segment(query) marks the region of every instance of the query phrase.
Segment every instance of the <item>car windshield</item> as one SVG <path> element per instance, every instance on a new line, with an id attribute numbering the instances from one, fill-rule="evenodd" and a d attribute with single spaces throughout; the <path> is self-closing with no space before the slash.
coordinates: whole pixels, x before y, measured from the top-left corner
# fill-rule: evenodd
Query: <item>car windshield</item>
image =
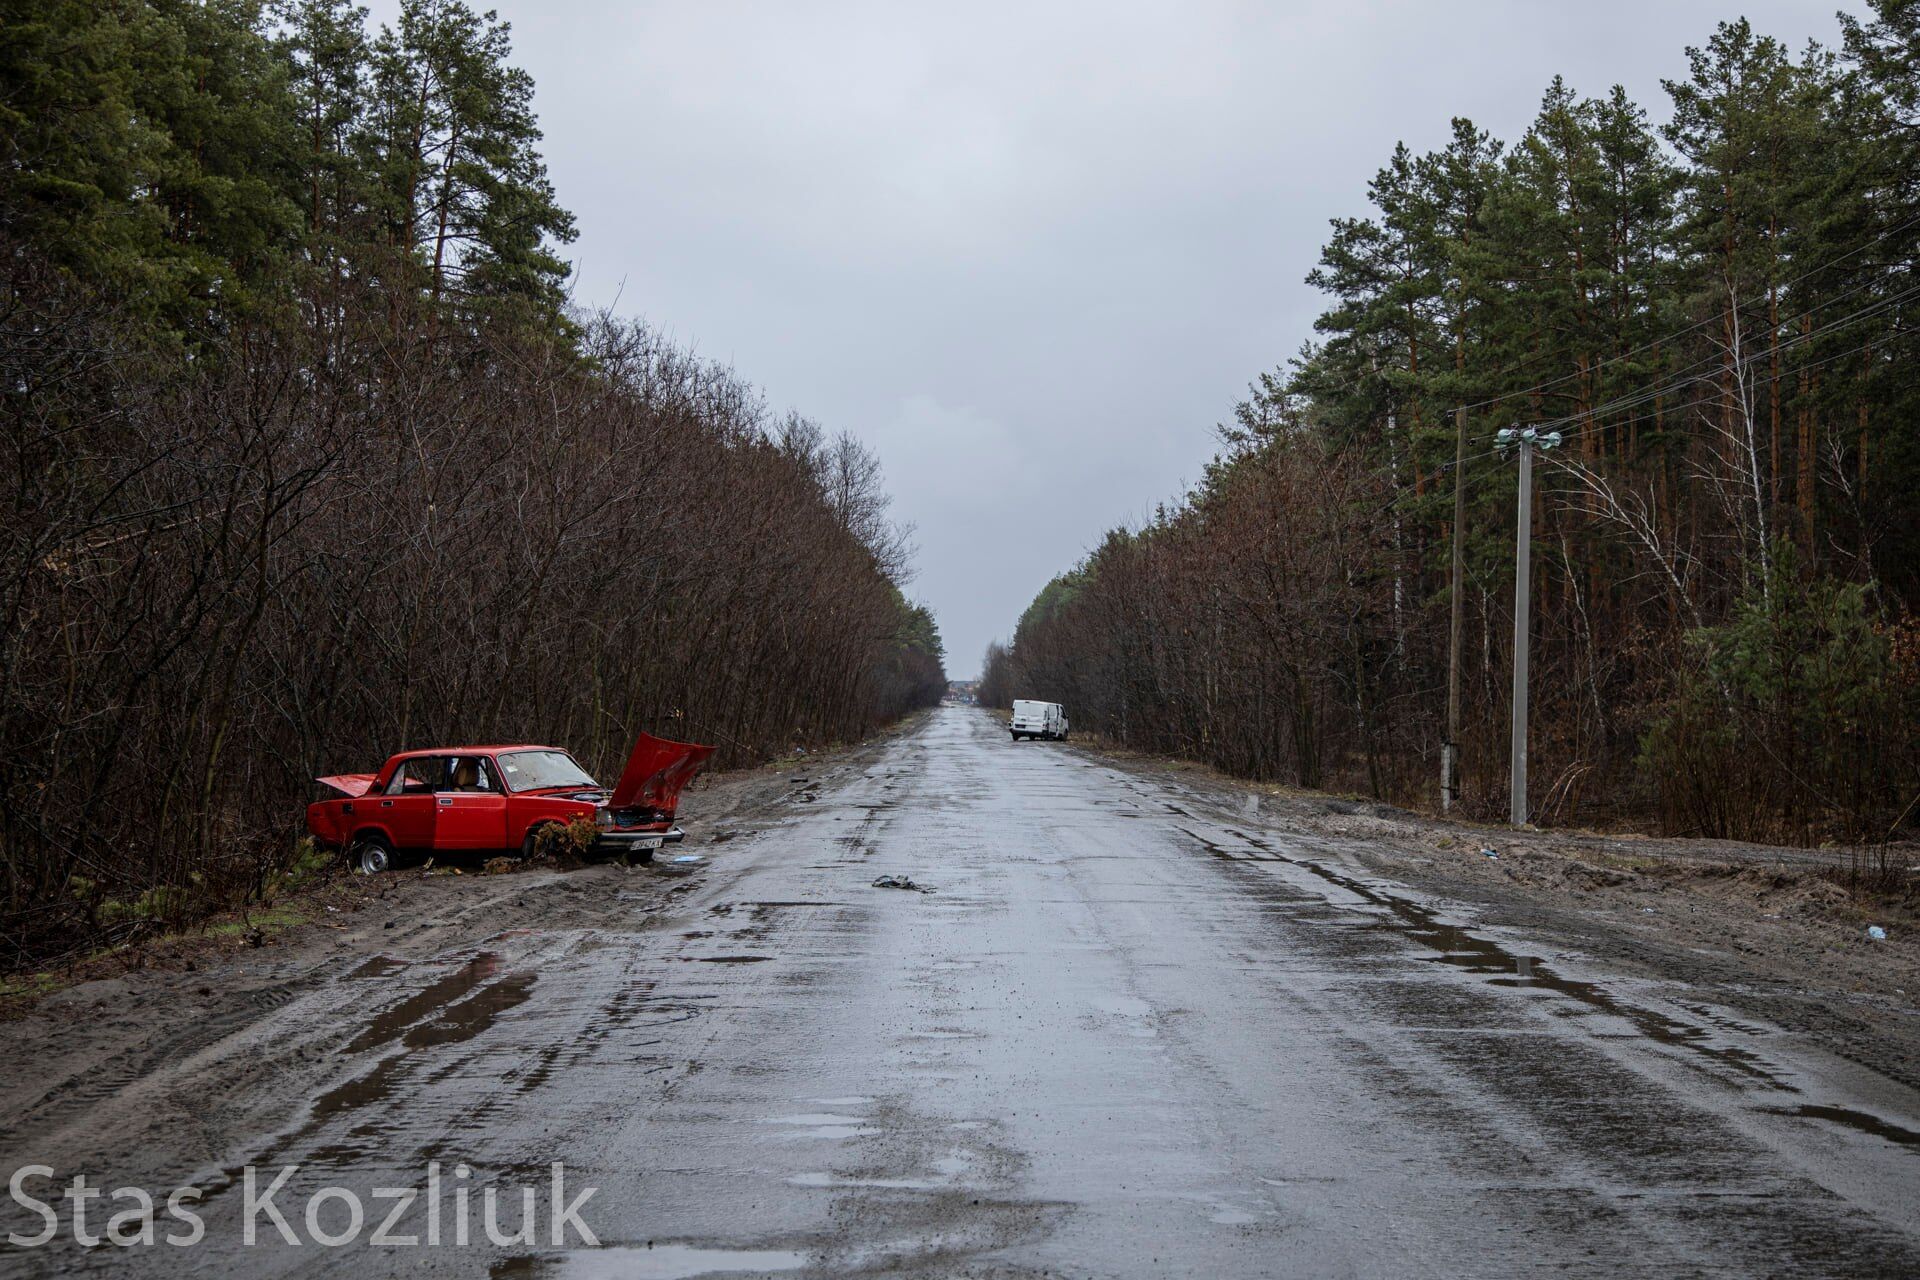
<path id="1" fill-rule="evenodd" d="M 502 754 L 498 760 L 506 786 L 515 792 L 556 787 L 596 787 L 596 783 L 568 753 L 557 750 L 539 750 Z"/>

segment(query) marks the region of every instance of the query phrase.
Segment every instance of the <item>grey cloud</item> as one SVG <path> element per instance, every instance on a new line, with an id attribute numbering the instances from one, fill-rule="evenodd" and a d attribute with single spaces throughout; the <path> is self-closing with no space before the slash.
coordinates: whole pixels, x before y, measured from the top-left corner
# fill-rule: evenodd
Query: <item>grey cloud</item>
<path id="1" fill-rule="evenodd" d="M 1555 72 L 1589 94 L 1620 81 L 1658 118 L 1665 113 L 1659 78 L 1685 74 L 1683 49 L 1741 11 L 1726 3 L 1193 4 L 1020 5 L 495 3 L 513 26 L 517 60 L 535 75 L 550 167 L 562 199 L 580 218 L 578 297 L 639 313 L 766 386 L 771 402 L 856 432 L 880 451 L 901 518 L 917 525 L 921 572 L 912 592 L 937 610 L 955 674 L 971 674 L 987 639 L 1004 633 L 1035 590 L 1116 524 L 1138 519 L 1200 472 L 1213 447 L 1212 430 L 1254 374 L 1283 361 L 1309 335 L 1319 299 L 1304 285 L 1330 217 L 1362 212 L 1366 182 L 1399 139 L 1420 150 L 1443 144 L 1451 115 L 1467 115 L 1509 140 L 1521 133 Z M 1795 44 L 1836 35 L 1831 4 L 1767 0 L 1744 7 L 1757 26 Z"/>

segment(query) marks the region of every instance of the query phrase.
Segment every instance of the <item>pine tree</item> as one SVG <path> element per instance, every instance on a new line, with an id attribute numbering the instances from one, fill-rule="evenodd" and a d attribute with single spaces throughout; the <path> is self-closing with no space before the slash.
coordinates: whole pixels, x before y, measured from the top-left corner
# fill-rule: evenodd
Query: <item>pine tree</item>
<path id="1" fill-rule="evenodd" d="M 114 5 L 24 3 L 0 18 L 8 34 L 0 60 L 0 120 L 9 157 L 0 191 L 7 231 L 155 319 L 162 329 L 201 335 L 244 314 L 261 299 L 299 231 L 287 197 L 287 99 L 280 65 L 258 30 L 260 8 L 247 0 L 124 0 Z"/>
<path id="2" fill-rule="evenodd" d="M 574 238 L 573 219 L 558 205 L 536 146 L 541 136 L 532 110 L 532 78 L 510 63 L 509 27 L 490 12 L 478 15 L 458 0 L 405 0 L 396 25 L 382 30 L 372 45 L 372 106 L 358 148 L 377 183 L 376 210 L 387 243 L 406 258 L 430 299 L 486 310 L 489 304 L 518 303 L 547 318 L 557 316 L 568 267 L 549 247 Z"/>
<path id="3" fill-rule="evenodd" d="M 1839 163 L 1828 240 L 1872 247 L 1849 257 L 1833 275 L 1833 286 L 1851 288 L 1850 305 L 1875 305 L 1876 315 L 1809 353 L 1831 395 L 1818 406 L 1820 466 L 1834 521 L 1891 598 L 1912 610 L 1920 607 L 1920 520 L 1912 497 L 1920 485 L 1920 379 L 1913 376 L 1911 336 L 1920 325 L 1909 269 L 1920 256 L 1920 4 L 1913 0 L 1874 0 L 1872 21 L 1840 15 L 1847 69 L 1833 131 L 1843 145 L 1832 153 Z M 1908 263 L 1907 276 L 1889 268 Z"/>
<path id="4" fill-rule="evenodd" d="M 371 193 L 352 142 L 364 119 L 368 104 L 363 77 L 372 56 L 365 29 L 365 11 L 348 0 L 283 0 L 274 14 L 280 25 L 275 45 L 289 67 L 300 132 L 303 205 L 310 251 L 323 259 L 371 235 L 367 214 Z"/>

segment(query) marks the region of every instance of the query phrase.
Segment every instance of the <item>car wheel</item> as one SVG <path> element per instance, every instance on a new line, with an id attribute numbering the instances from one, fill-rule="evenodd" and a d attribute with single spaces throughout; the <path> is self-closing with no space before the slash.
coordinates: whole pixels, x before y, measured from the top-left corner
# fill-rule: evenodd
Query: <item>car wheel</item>
<path id="1" fill-rule="evenodd" d="M 524 837 L 520 852 L 521 861 L 529 861 L 536 857 L 539 849 L 540 838 L 543 833 L 551 824 L 539 824 L 529 828 Z"/>
<path id="2" fill-rule="evenodd" d="M 350 861 L 352 868 L 357 874 L 368 875 L 379 874 L 391 870 L 394 865 L 393 851 L 383 838 L 376 836 L 366 836 L 355 841 L 350 852 Z"/>

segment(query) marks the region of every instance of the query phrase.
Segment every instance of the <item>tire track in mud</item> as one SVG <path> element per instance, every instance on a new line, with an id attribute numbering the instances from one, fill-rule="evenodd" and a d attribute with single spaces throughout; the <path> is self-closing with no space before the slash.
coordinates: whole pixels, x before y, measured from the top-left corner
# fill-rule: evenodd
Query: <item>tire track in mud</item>
<path id="1" fill-rule="evenodd" d="M 157 1092 L 166 1100 L 166 1081 L 183 1063 L 221 1057 L 217 1051 L 229 1041 L 242 1040 L 264 1020 L 328 987 L 329 977 L 313 973 L 302 978 L 230 997 L 229 1007 L 188 1018 L 165 1028 L 160 1034 L 90 1062 L 53 1082 L 37 1098 L 11 1109 L 10 1123 L 0 1130 L 0 1150 L 23 1151 L 41 1148 L 78 1123 L 95 1128 L 106 1115 L 128 1110 L 138 1100 Z M 290 1044 L 281 1051 L 288 1056 L 305 1056 Z M 246 1045 L 234 1045 L 233 1053 L 246 1053 Z M 151 1107 L 151 1102 L 141 1101 L 135 1109 Z"/>
<path id="2" fill-rule="evenodd" d="M 1467 1136 L 1461 1157 L 1486 1177 L 1531 1184 L 1582 1218 L 1602 1212 L 1684 1254 L 1699 1245 L 1690 1201 L 1712 1201 L 1717 1217 L 1748 1219 L 1736 1243 L 1694 1258 L 1697 1265 L 1769 1270 L 1787 1258 L 1816 1267 L 1853 1257 L 1859 1244 L 1889 1260 L 1914 1258 L 1913 1242 L 1778 1159 L 1777 1135 L 1755 1131 L 1742 1116 L 1775 1115 L 1825 1122 L 1906 1148 L 1920 1148 L 1920 1134 L 1859 1108 L 1799 1102 L 1803 1088 L 1783 1065 L 1739 1042 L 1778 1037 L 1777 1030 L 1684 999 L 1667 1002 L 1678 1015 L 1622 995 L 1610 985 L 1567 978 L 1541 959 L 1445 920 L 1443 912 L 1229 825 L 1174 828 L 1245 894 L 1274 908 L 1288 948 L 1354 967 L 1353 981 L 1330 988 L 1335 997 L 1362 1001 L 1375 1030 L 1343 1050 L 1408 1124 Z M 1685 1100 L 1610 1046 L 1637 1042 L 1670 1051 L 1660 1055 L 1753 1100 L 1732 1115 Z M 1415 959 L 1483 980 L 1479 987 L 1380 973 L 1375 938 L 1383 931 L 1414 951 Z M 1356 901 L 1305 905 L 1313 891 L 1273 873 L 1281 867 L 1299 870 Z M 1308 931 L 1297 926 L 1330 910 L 1361 918 L 1346 929 Z M 1542 1017 L 1594 1021 L 1574 1040 L 1538 1022 Z M 1849 1223 L 1853 1242 L 1837 1253 L 1832 1244 L 1836 1220 Z M 1552 1170 L 1543 1183 L 1531 1170 Z"/>
<path id="3" fill-rule="evenodd" d="M 1712 1031 L 1620 997 L 1599 984 L 1560 977 L 1544 960 L 1516 952 L 1462 927 L 1442 921 L 1441 912 L 1332 869 L 1320 862 L 1275 851 L 1266 841 L 1228 827 L 1221 831 L 1258 851 L 1250 855 L 1228 850 L 1192 830 L 1184 833 L 1215 856 L 1227 861 L 1283 863 L 1303 870 L 1386 911 L 1388 924 L 1408 941 L 1434 952 L 1430 959 L 1473 973 L 1496 975 L 1494 982 L 1555 992 L 1598 1013 L 1624 1019 L 1651 1040 L 1700 1054 L 1717 1066 L 1773 1090 L 1800 1092 L 1753 1052 L 1720 1041 Z M 1723 1028 L 1737 1025 L 1726 1019 L 1718 1019 Z"/>
<path id="4" fill-rule="evenodd" d="M 217 1173 L 195 1180 L 210 1205 L 237 1183 L 246 1165 L 276 1167 L 297 1164 L 310 1168 L 352 1169 L 406 1126 L 383 1122 L 429 1091 L 431 1084 L 465 1065 L 461 1055 L 448 1059 L 434 1051 L 471 1043 L 496 1025 L 503 1016 L 530 1000 L 538 978 L 533 957 L 521 957 L 510 966 L 499 951 L 461 952 L 431 961 L 406 963 L 372 978 L 403 989 L 415 969 L 446 970 L 422 987 L 402 994 L 369 1017 L 352 1039 L 330 1051 L 332 1056 L 372 1063 L 319 1091 L 304 1108 L 299 1121 L 242 1146 Z M 345 1133 L 317 1146 L 311 1141 L 339 1122 L 351 1125 Z M 352 1120 L 369 1112 L 379 1112 L 374 1119 L 355 1125 Z M 330 1036 L 335 1041 L 349 1032 L 337 1027 Z M 430 1147 L 418 1147 L 423 1164 Z M 485 1103 L 467 1114 L 482 1115 Z"/>
<path id="5" fill-rule="evenodd" d="M 1470 973 L 1486 975 L 1491 986 L 1547 991 L 1583 1006 L 1586 1011 L 1623 1020 L 1649 1041 L 1698 1056 L 1711 1075 L 1735 1087 L 1798 1095 L 1803 1090 L 1761 1054 L 1726 1041 L 1729 1035 L 1760 1040 L 1778 1034 L 1772 1029 L 1713 1009 L 1695 1000 L 1674 1003 L 1699 1019 L 1697 1024 L 1623 997 L 1603 984 L 1561 977 L 1546 961 L 1502 945 L 1461 926 L 1445 923 L 1441 911 L 1352 876 L 1337 872 L 1320 861 L 1281 852 L 1261 837 L 1223 825 L 1217 831 L 1244 844 L 1245 849 L 1231 850 L 1197 831 L 1185 829 L 1181 832 L 1213 857 L 1229 862 L 1280 863 L 1299 868 L 1388 912 L 1390 927 L 1410 942 L 1432 952 L 1431 960 Z M 1809 1114 L 1905 1145 L 1920 1145 L 1919 1134 L 1870 1113 L 1851 1108 L 1823 1105 L 1805 1109 Z"/>

